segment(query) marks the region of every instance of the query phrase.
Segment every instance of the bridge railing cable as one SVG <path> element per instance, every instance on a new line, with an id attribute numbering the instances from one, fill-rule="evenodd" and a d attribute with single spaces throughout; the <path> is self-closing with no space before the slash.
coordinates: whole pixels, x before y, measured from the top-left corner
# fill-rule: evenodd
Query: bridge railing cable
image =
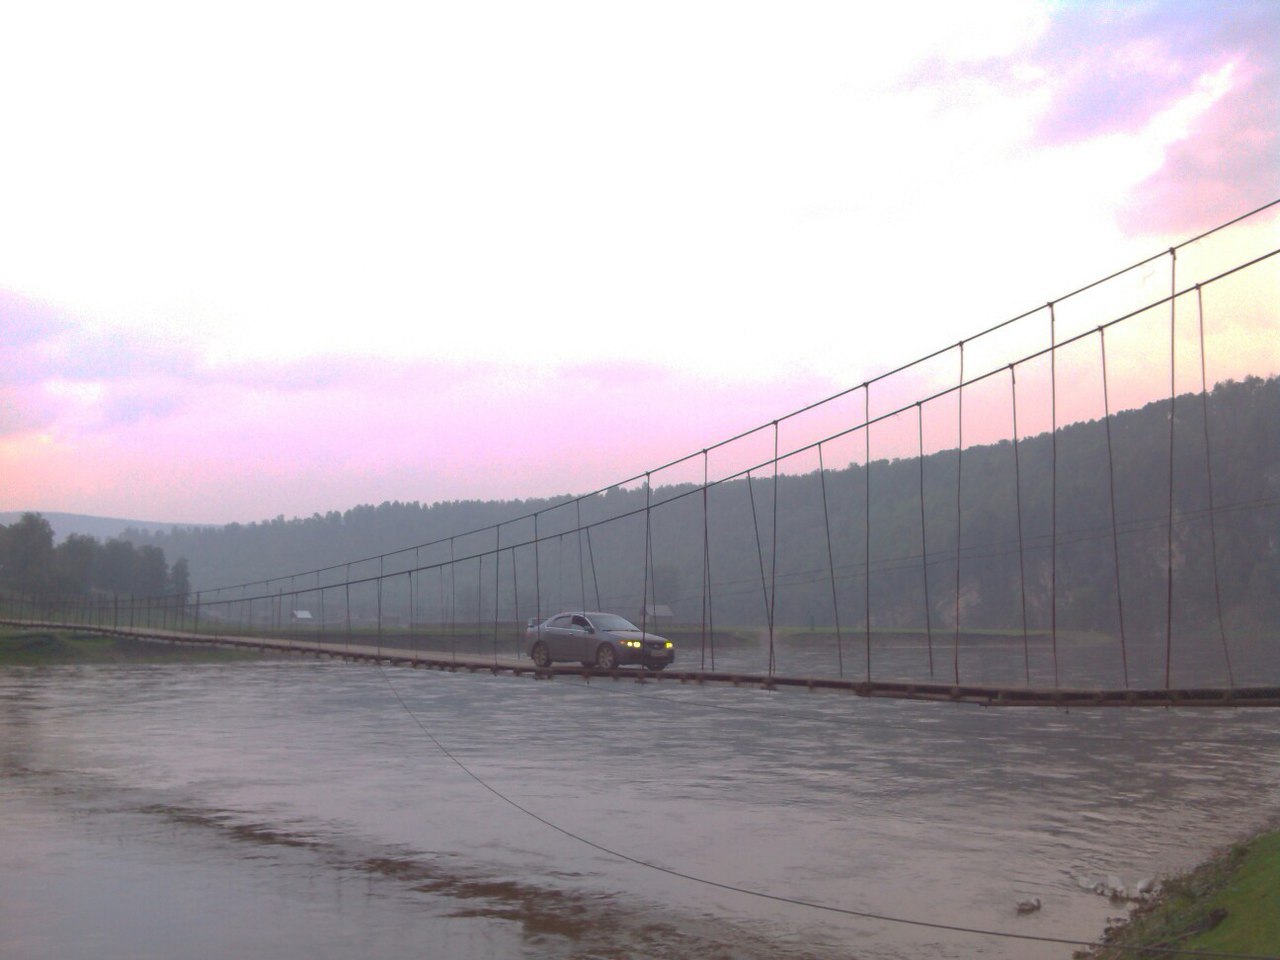
<path id="1" fill-rule="evenodd" d="M 972 343 L 1036 315 L 1046 308 L 1041 304 L 996 323 L 956 343 L 934 350 L 875 376 L 861 384 L 849 387 L 793 410 L 771 421 L 740 432 L 696 451 L 581 495 L 566 498 L 563 502 L 454 536 L 487 533 L 495 528 L 519 523 L 561 507 L 589 500 L 617 487 L 627 487 L 685 464 L 697 458 L 735 444 L 765 430 L 823 407 L 876 383 L 893 378 L 940 357 L 968 342 Z M 1212 237 L 1225 230 L 1256 217 L 1280 204 L 1278 198 L 1201 233 L 1170 248 L 1151 255 L 1061 295 L 1051 302 L 1061 304 L 1136 271 L 1178 251 Z M 361 563 L 432 547 L 446 542 L 452 537 L 440 537 L 430 541 L 384 553 L 282 576 L 306 576 L 333 571 L 349 563 Z M 238 589 L 261 581 L 255 580 L 208 589 Z M 1235 269 L 1253 265 L 1256 260 Z"/>
<path id="2" fill-rule="evenodd" d="M 1175 685 L 1175 538 L 1196 511 L 1175 497 L 1177 419 L 1185 413 L 1177 391 L 1178 303 L 1194 300 L 1197 320 L 1199 394 L 1215 619 L 1229 690 L 1237 686 L 1221 588 L 1218 520 L 1249 500 L 1221 499 L 1214 488 L 1206 349 L 1204 292 L 1274 259 L 1280 248 L 1263 253 L 1178 289 L 1178 251 L 1275 206 L 1278 200 L 986 330 L 779 418 L 590 494 L 567 498 L 500 522 L 361 559 L 199 591 L 194 602 L 169 595 L 135 598 L 32 599 L 28 611 L 61 609 L 64 619 L 217 632 L 315 633 L 322 639 L 353 642 L 448 644 L 453 653 L 522 656 L 522 613 L 528 613 L 530 581 L 534 621 L 565 605 L 587 606 L 587 567 L 596 606 L 627 606 L 647 630 L 666 599 L 679 595 L 662 549 L 700 529 L 699 647 L 715 669 L 717 609 L 735 609 L 734 572 L 742 573 L 742 536 L 712 519 L 726 504 L 717 492 L 745 486 L 754 535 L 767 675 L 783 670 L 780 660 L 796 651 L 780 627 L 804 596 L 805 570 L 793 518 L 805 498 L 821 503 L 821 528 L 813 542 L 824 544 L 835 671 L 845 675 L 842 609 L 863 621 L 863 678 L 922 676 L 884 636 L 919 633 L 933 679 L 935 627 L 951 615 L 953 684 L 980 679 L 989 667 L 971 639 L 984 633 L 982 615 L 970 614 L 976 559 L 1002 551 L 993 529 L 969 521 L 965 504 L 993 479 L 975 473 L 983 457 L 969 434 L 990 428 L 989 384 L 1008 373 L 1006 401 L 1012 424 L 1009 519 L 1017 555 L 1014 617 L 1023 683 L 1030 686 L 1044 669 L 1054 690 L 1064 681 L 1059 647 L 1060 609 L 1077 591 L 1079 524 L 1059 530 L 1059 514 L 1069 510 L 1065 480 L 1066 433 L 1058 402 L 1064 395 L 1059 364 L 1096 336 L 1107 490 L 1096 497 L 1108 533 L 1121 686 L 1130 688 L 1133 655 L 1123 544 L 1154 523 L 1164 531 L 1163 688 Z M 1118 450 L 1108 332 L 1141 325 L 1167 308 L 1169 368 L 1167 464 L 1162 521 L 1122 516 L 1117 494 Z M 1058 330 L 1062 303 L 1168 256 L 1170 264 L 1169 292 L 1063 336 Z M 884 597 L 898 583 L 903 554 L 879 543 L 902 526 L 872 507 L 903 491 L 894 453 L 913 461 L 909 512 L 919 512 L 919 553 L 911 556 L 919 602 Z M 975 365 L 975 342 L 1025 320 L 1032 337 L 1040 316 L 1047 320 L 1047 344 Z M 816 432 L 782 441 L 781 425 L 862 390 L 861 416 L 821 421 Z M 892 379 L 955 351 L 959 376 L 932 389 L 922 377 L 906 401 Z M 954 453 L 947 468 L 946 443 L 926 443 L 926 413 L 953 409 Z M 1030 467 L 1047 475 L 1042 488 L 1028 474 L 1028 455 L 1043 445 L 1027 419 L 1047 418 L 1047 461 L 1036 454 Z M 1043 595 L 1030 589 L 1034 551 L 1047 558 Z M 953 497 L 927 493 L 952 468 Z M 799 487 L 809 457 L 816 458 L 818 485 Z M 841 591 L 855 566 L 860 574 L 860 592 Z M 675 481 L 675 473 L 700 466 L 696 481 Z M 872 485 L 872 430 L 877 432 L 876 485 Z M 862 556 L 856 566 L 836 559 L 853 548 Z M 758 510 L 757 493 L 771 497 L 767 515 Z M 1073 655 L 1081 646 L 1078 627 L 1071 626 Z M 1043 408 L 1034 400 L 1037 388 L 1048 393 Z"/>

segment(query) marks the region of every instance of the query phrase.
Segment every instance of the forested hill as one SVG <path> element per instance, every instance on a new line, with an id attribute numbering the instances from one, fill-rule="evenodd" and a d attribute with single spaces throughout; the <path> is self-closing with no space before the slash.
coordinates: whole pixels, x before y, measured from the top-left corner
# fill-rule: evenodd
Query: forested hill
<path id="1" fill-rule="evenodd" d="M 1212 542 L 1216 540 L 1221 603 L 1231 623 L 1272 623 L 1280 612 L 1280 379 L 1219 383 L 1205 403 L 1197 393 L 1176 398 L 1172 474 L 1168 400 L 1112 415 L 1110 459 L 1105 419 L 1059 429 L 1056 447 L 1048 433 L 1018 441 L 1016 462 L 1011 441 L 964 450 L 960 495 L 959 610 L 967 627 L 1012 628 L 1021 625 L 1023 598 L 1033 628 L 1047 624 L 1055 567 L 1059 626 L 1113 629 L 1118 581 L 1130 630 L 1163 629 L 1166 612 L 1169 479 L 1173 479 L 1174 616 L 1184 623 L 1206 623 L 1216 611 Z M 775 612 L 777 624 L 830 624 L 836 613 L 847 623 L 863 623 L 869 594 L 873 626 L 912 628 L 924 626 L 926 606 L 934 626 L 953 623 L 957 606 L 957 454 L 954 449 L 924 457 L 856 465 L 819 474 L 779 477 L 777 492 L 776 576 L 773 568 L 773 479 L 737 480 L 712 487 L 705 500 L 711 599 L 716 623 L 764 623 L 767 597 L 776 584 Z M 704 597 L 704 498 L 694 487 L 663 487 L 651 491 L 650 537 L 653 562 L 646 577 L 645 491 L 616 489 L 540 516 L 537 568 L 530 548 L 503 555 L 502 565 L 514 564 L 517 588 L 498 589 L 503 616 L 529 613 L 535 581 L 543 611 L 580 603 L 634 613 L 648 584 L 653 602 L 671 605 L 679 620 L 699 621 Z M 446 542 L 394 560 L 400 570 L 493 550 L 497 524 L 552 508 L 560 500 L 437 503 L 391 502 L 306 518 L 127 534 L 135 543 L 160 546 L 168 557 L 187 557 L 194 591 L 298 573 L 434 541 Z M 448 579 L 450 590 L 464 609 L 494 610 L 492 557 L 482 571 L 477 561 Z M 502 528 L 502 547 L 532 539 L 533 522 Z M 1050 550 L 1055 479 L 1058 549 Z M 870 544 L 866 544 L 868 473 L 870 478 Z M 569 530 L 592 523 L 589 540 Z M 1212 461 L 1206 462 L 1205 406 Z"/>

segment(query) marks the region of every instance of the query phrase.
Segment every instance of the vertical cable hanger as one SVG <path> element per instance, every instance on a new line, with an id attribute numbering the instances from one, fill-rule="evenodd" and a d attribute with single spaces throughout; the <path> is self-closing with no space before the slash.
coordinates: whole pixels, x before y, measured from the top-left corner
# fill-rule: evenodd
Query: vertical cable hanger
<path id="1" fill-rule="evenodd" d="M 457 654 L 457 635 L 456 604 L 457 590 L 454 545 L 454 538 L 450 537 L 449 541 L 450 551 L 450 560 L 449 564 L 450 580 L 449 617 L 452 655 L 456 661 Z"/>
<path id="2" fill-rule="evenodd" d="M 519 640 L 518 640 L 521 622 L 518 577 L 518 563 L 515 544 L 510 549 L 513 583 L 513 613 L 516 631 L 516 639 L 517 651 L 519 647 Z"/>
<path id="3" fill-rule="evenodd" d="M 701 656 L 700 665 L 701 669 L 706 669 L 706 660 L 710 615 L 711 591 L 710 582 L 709 518 L 708 511 L 709 467 L 708 450 L 704 448 L 702 452 L 704 468 L 704 478 L 702 486 L 703 531 L 702 613 L 701 636 Z M 714 671 L 714 640 L 711 641 L 712 668 Z"/>
<path id="4" fill-rule="evenodd" d="M 440 642 L 439 634 L 443 632 L 446 621 L 445 610 L 444 572 L 445 566 L 437 563 L 436 567 L 438 576 L 439 596 L 439 602 L 437 628 L 437 642 Z"/>
<path id="5" fill-rule="evenodd" d="M 540 541 L 538 529 L 539 512 L 533 513 L 534 529 L 535 581 L 535 614 L 538 624 L 543 621 L 542 610 L 540 571 Z"/>
<path id="6" fill-rule="evenodd" d="M 645 473 L 645 491 L 646 495 L 645 514 L 645 538 L 643 564 L 644 568 L 644 582 L 641 607 L 642 633 L 647 632 L 647 622 L 651 585 L 651 480 L 650 473 Z"/>
<path id="7" fill-rule="evenodd" d="M 871 596 L 870 577 L 871 565 L 870 556 L 871 528 L 870 491 L 871 487 L 870 460 L 870 406 L 869 401 L 870 381 L 863 383 L 864 399 L 864 422 L 862 426 L 864 433 L 864 531 L 865 535 L 864 546 L 864 641 L 865 679 L 869 684 L 872 675 L 871 630 Z"/>
<path id="8" fill-rule="evenodd" d="M 1118 527 L 1115 492 L 1115 476 L 1109 395 L 1107 364 L 1107 355 L 1104 326 L 1098 328 L 1101 352 L 1105 431 L 1107 444 L 1107 468 L 1109 488 L 1110 513 L 1118 622 L 1124 684 L 1125 688 L 1129 689 L 1129 679 L 1127 655 L 1126 628 L 1124 615 L 1120 557 L 1118 545 Z"/>
<path id="9" fill-rule="evenodd" d="M 1174 498 L 1174 460 L 1176 397 L 1176 274 L 1177 261 L 1176 247 L 1169 250 L 1170 258 L 1170 308 L 1169 329 L 1170 383 L 1168 480 L 1166 556 L 1167 562 L 1166 593 L 1166 628 L 1165 689 L 1171 689 L 1173 594 L 1173 520 Z"/>
<path id="10" fill-rule="evenodd" d="M 817 447 L 825 532 L 829 564 L 829 570 L 837 644 L 837 654 L 838 676 L 843 677 L 842 635 L 835 575 L 835 569 L 825 473 L 825 467 L 823 459 L 823 446 L 820 442 Z"/>
<path id="11" fill-rule="evenodd" d="M 959 343 L 959 381 L 957 391 L 957 463 L 955 595 L 953 656 L 954 680 L 957 685 L 960 681 L 959 664 L 959 653 L 961 622 L 961 559 L 962 537 L 962 476 L 963 454 L 963 397 L 964 375 L 964 351 L 965 343 L 962 339 Z"/>
<path id="12" fill-rule="evenodd" d="M 577 499 L 575 503 L 577 528 L 577 538 L 582 610 L 588 609 L 586 596 L 584 556 L 582 547 L 583 541 L 583 527 L 581 517 L 581 500 Z"/>
<path id="13" fill-rule="evenodd" d="M 481 646 L 483 625 L 483 562 L 484 556 L 483 552 L 478 552 L 476 557 L 477 561 L 477 583 L 476 604 L 475 635 L 475 652 L 478 656 L 482 650 Z"/>
<path id="14" fill-rule="evenodd" d="M 1027 616 L 1024 538 L 1023 530 L 1019 446 L 1019 436 L 1017 420 L 1017 404 L 1016 369 L 1014 364 L 1010 364 L 1012 423 L 1012 442 L 1015 471 L 1015 498 L 1019 567 L 1019 586 L 1022 634 L 1024 651 L 1024 678 L 1026 683 L 1030 685 L 1029 664 L 1029 640 Z"/>
<path id="15" fill-rule="evenodd" d="M 383 596 L 384 574 L 384 556 L 379 556 L 379 573 L 376 583 L 377 625 L 377 646 L 380 654 L 383 642 Z"/>
<path id="16" fill-rule="evenodd" d="M 409 580 L 409 631 L 411 646 L 414 635 L 414 626 L 417 619 L 415 573 L 420 581 L 421 573 L 419 550 L 415 547 L 414 560 L 414 569 L 410 571 Z"/>
<path id="17" fill-rule="evenodd" d="M 591 536 L 591 527 L 586 528 L 587 551 L 593 577 L 593 586 L 595 601 L 595 606 L 597 610 L 601 609 L 601 603 L 597 573 Z"/>
<path id="18" fill-rule="evenodd" d="M 772 553 L 770 574 L 771 578 L 771 587 L 769 601 L 770 652 L 769 673 L 773 674 L 776 666 L 774 640 L 777 587 L 778 506 L 779 425 L 776 419 L 773 423 L 774 431 L 773 477 Z"/>
<path id="19" fill-rule="evenodd" d="M 346 573 L 344 586 L 345 590 L 346 639 L 346 643 L 349 648 L 352 637 L 351 609 L 350 598 L 350 564 L 346 564 Z"/>
<path id="20" fill-rule="evenodd" d="M 918 400 L 915 405 L 917 410 L 919 447 L 918 458 L 920 488 L 921 548 L 921 569 L 923 586 L 927 644 L 930 678 L 935 678 L 931 606 L 929 590 L 927 537 L 926 530 L 924 449 L 922 403 Z"/>
<path id="21" fill-rule="evenodd" d="M 746 483 L 749 496 L 756 542 L 765 617 L 768 630 L 768 655 L 769 671 L 771 675 L 774 662 L 773 639 L 773 632 L 770 612 L 771 606 L 763 558 L 763 548 L 760 536 L 757 511 L 754 494 L 754 486 L 752 471 L 748 469 L 745 475 Z"/>
<path id="22" fill-rule="evenodd" d="M 501 524 L 495 526 L 495 549 L 494 553 L 495 563 L 494 586 L 494 621 L 493 644 L 494 662 L 497 664 L 499 635 L 499 598 L 500 590 Z"/>
<path id="23" fill-rule="evenodd" d="M 1050 579 L 1051 641 L 1054 681 L 1054 688 L 1058 689 L 1060 676 L 1059 671 L 1057 632 L 1057 453 L 1058 442 L 1056 399 L 1056 312 L 1054 302 L 1049 302 L 1051 389 L 1051 487 L 1050 491 L 1051 509 L 1051 575 Z"/>
<path id="24" fill-rule="evenodd" d="M 1200 284 L 1196 284 L 1198 324 L 1202 388 L 1201 392 L 1206 474 L 1208 499 L 1212 565 L 1216 615 L 1228 678 L 1228 686 L 1234 690 L 1235 685 L 1233 669 L 1225 629 L 1221 598 L 1220 581 L 1216 535 L 1215 505 L 1210 438 L 1209 413 L 1204 326 L 1203 291 Z"/>

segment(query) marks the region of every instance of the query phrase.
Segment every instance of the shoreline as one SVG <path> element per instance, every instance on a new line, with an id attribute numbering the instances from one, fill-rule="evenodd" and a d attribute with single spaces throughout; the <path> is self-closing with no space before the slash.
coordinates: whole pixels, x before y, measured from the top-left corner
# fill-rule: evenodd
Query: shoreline
<path id="1" fill-rule="evenodd" d="M 34 667 L 79 664 L 134 663 L 201 663 L 261 659 L 264 655 L 256 651 L 184 643 L 175 644 L 164 641 L 67 631 L 13 627 L 9 628 L 0 627 L 0 667 Z"/>
<path id="2" fill-rule="evenodd" d="M 1074 952 L 1074 960 L 1130 960 L 1134 958 L 1166 956 L 1171 949 L 1181 952 L 1203 951 L 1208 955 L 1245 955 L 1259 957 L 1280 957 L 1280 815 L 1260 831 L 1215 852 L 1192 869 L 1162 879 L 1154 900 L 1133 907 L 1123 921 L 1106 928 L 1098 946 Z"/>

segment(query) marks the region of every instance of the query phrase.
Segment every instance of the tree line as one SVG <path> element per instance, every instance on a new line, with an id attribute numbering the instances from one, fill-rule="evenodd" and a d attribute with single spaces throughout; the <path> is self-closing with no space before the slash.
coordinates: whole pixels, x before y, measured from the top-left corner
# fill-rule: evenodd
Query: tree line
<path id="1" fill-rule="evenodd" d="M 704 490 L 692 485 L 608 490 L 592 497 L 501 501 L 390 502 L 305 518 L 124 534 L 132 543 L 191 558 L 191 585 L 216 603 L 221 586 L 278 578 L 261 589 L 291 594 L 300 606 L 334 603 L 339 583 L 398 573 L 383 583 L 340 591 L 358 615 L 395 609 L 402 620 L 521 618 L 576 606 L 602 607 L 634 616 L 644 602 L 669 606 L 678 621 L 746 625 L 870 625 L 875 629 L 984 628 L 1045 630 L 1050 625 L 1113 632 L 1123 615 L 1131 632 L 1157 633 L 1170 619 L 1191 630 L 1222 616 L 1236 624 L 1272 624 L 1280 614 L 1280 380 L 1252 378 L 1218 384 L 1209 395 L 1189 394 L 1035 436 L 980 446 L 799 474 L 738 478 Z"/>
<path id="2" fill-rule="evenodd" d="M 95 593 L 146 597 L 168 594 L 183 599 L 190 593 L 190 577 L 187 561 L 181 557 L 170 566 L 161 547 L 151 544 L 136 544 L 129 539 L 113 538 L 104 543 L 91 536 L 72 534 L 55 546 L 53 530 L 48 520 L 38 513 L 28 512 L 11 525 L 0 527 L 0 588 L 29 597 L 86 596 Z"/>

